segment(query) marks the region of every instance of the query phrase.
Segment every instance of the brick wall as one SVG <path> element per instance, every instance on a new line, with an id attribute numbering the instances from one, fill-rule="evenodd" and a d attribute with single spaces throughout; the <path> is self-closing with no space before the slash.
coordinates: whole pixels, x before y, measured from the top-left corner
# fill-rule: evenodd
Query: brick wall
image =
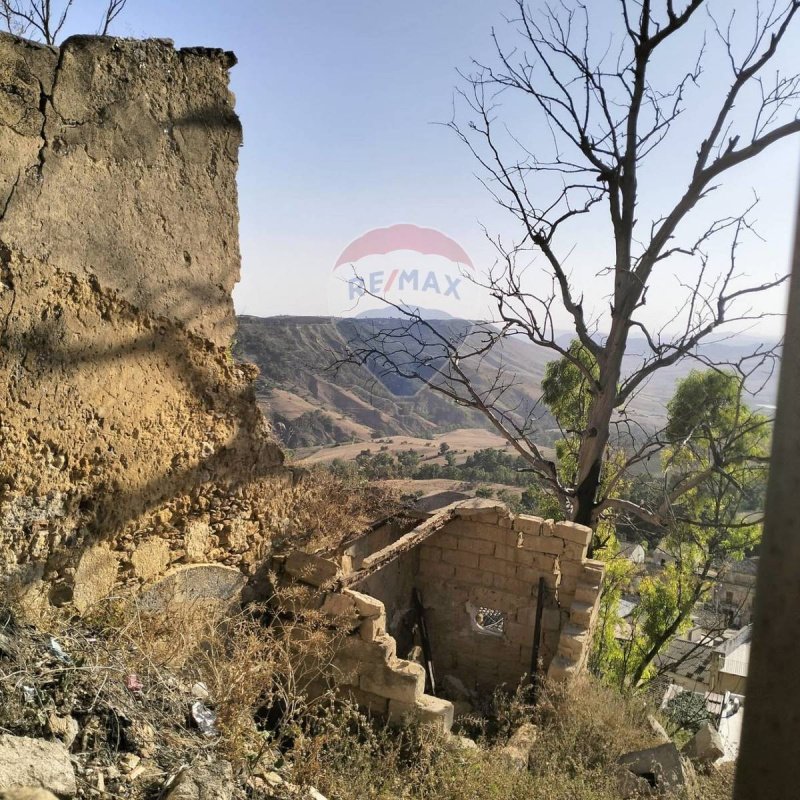
<path id="1" fill-rule="evenodd" d="M 597 605 L 602 568 L 585 557 L 592 531 L 582 526 L 523 515 L 513 516 L 504 506 L 476 508 L 461 507 L 455 520 L 420 546 L 417 585 L 422 594 L 431 638 L 435 668 L 440 678 L 451 673 L 466 683 L 488 689 L 502 683 L 516 685 L 525 673 L 530 674 L 539 578 L 546 579 L 539 657 L 545 671 L 553 664 L 555 673 L 582 668 L 586 658 Z M 489 633 L 474 623 L 474 612 L 482 607 L 503 613 L 503 634 Z"/>
<path id="2" fill-rule="evenodd" d="M 542 637 L 539 655 L 543 669 L 554 679 L 567 679 L 585 667 L 600 599 L 603 565 L 585 557 L 592 532 L 584 526 L 523 515 L 513 516 L 505 506 L 467 500 L 449 512 L 456 517 L 437 532 L 358 584 L 359 591 L 337 590 L 369 548 L 350 551 L 330 560 L 294 551 L 283 564 L 284 576 L 320 588 L 317 607 L 334 617 L 352 616 L 352 630 L 333 660 L 333 680 L 360 705 L 393 719 L 411 713 L 449 729 L 454 711 L 449 702 L 424 694 L 425 674 L 420 665 L 399 657 L 392 622 L 392 613 L 404 609 L 411 585 L 420 590 L 425 608 L 438 684 L 449 673 L 471 687 L 489 691 L 504 683 L 513 688 L 530 671 L 539 579 L 544 578 L 546 589 L 542 613 Z M 481 608 L 502 612 L 503 632 L 490 633 L 476 623 L 475 612 Z M 394 540 L 397 532 L 371 537 L 377 546 Z M 374 593 L 384 595 L 380 599 L 365 593 L 367 583 Z"/>

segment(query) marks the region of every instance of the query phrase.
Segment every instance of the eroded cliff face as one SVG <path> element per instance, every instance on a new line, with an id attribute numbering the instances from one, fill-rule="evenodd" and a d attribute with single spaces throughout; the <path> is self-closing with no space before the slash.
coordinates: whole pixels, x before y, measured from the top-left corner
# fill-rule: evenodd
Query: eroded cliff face
<path id="1" fill-rule="evenodd" d="M 87 607 L 120 580 L 148 581 L 177 562 L 219 560 L 254 572 L 269 532 L 269 514 L 254 510 L 271 488 L 292 482 L 253 398 L 253 369 L 233 364 L 228 347 L 235 323 L 230 291 L 239 277 L 238 219 L 235 177 L 241 129 L 228 88 L 228 71 L 236 59 L 220 50 L 175 50 L 169 41 L 74 37 L 55 50 L 0 34 L 0 509 L 0 572 L 42 589 L 52 600 Z"/>

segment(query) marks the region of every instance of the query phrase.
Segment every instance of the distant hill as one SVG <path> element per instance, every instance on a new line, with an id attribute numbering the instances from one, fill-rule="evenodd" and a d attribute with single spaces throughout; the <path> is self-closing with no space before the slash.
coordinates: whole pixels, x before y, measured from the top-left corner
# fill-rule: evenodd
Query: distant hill
<path id="1" fill-rule="evenodd" d="M 330 317 L 268 317 L 240 316 L 234 350 L 235 358 L 257 364 L 261 373 L 256 386 L 258 401 L 285 445 L 294 449 L 366 441 L 376 437 L 404 435 L 426 438 L 457 429 L 491 427 L 481 414 L 454 403 L 418 383 L 394 377 L 375 378 L 381 369 L 346 365 L 334 371 L 330 368 L 346 339 L 363 338 L 395 322 L 385 316 L 332 321 Z M 504 398 L 506 406 L 526 411 L 535 406 L 547 363 L 554 355 L 520 338 L 513 338 L 490 351 L 473 378 L 486 387 L 500 367 L 516 379 Z M 657 372 L 632 402 L 629 410 L 645 428 L 655 428 L 663 424 L 668 400 L 674 392 L 675 382 L 700 365 L 692 359 L 685 359 L 676 366 Z M 452 339 L 466 334 L 472 324 L 461 320 L 442 318 L 430 320 L 436 331 Z M 537 442 L 551 446 L 558 433 L 550 416 L 538 408 Z M 752 341 L 712 345 L 714 356 L 737 357 L 752 349 Z M 767 405 L 774 403 L 777 378 L 765 376 L 766 385 L 755 401 Z M 630 344 L 625 366 L 633 370 L 645 343 L 634 339 Z M 412 352 L 419 342 L 410 339 L 406 348 Z"/>

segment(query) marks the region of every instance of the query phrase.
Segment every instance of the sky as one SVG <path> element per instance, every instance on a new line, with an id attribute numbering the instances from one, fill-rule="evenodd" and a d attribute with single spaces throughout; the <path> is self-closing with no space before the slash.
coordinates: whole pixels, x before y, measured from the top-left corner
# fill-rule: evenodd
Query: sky
<path id="1" fill-rule="evenodd" d="M 457 70 L 469 70 L 471 58 L 492 62 L 491 27 L 506 35 L 503 14 L 512 8 L 506 0 L 407 0 L 401 3 L 378 0 L 248 0 L 174 2 L 131 0 L 112 32 L 124 36 L 173 38 L 177 46 L 203 45 L 233 50 L 239 59 L 230 76 L 244 130 L 239 176 L 242 274 L 234 295 L 237 312 L 258 315 L 330 313 L 330 271 L 347 244 L 371 229 L 405 223 L 437 229 L 458 242 L 469 255 L 480 275 L 497 258 L 483 231 L 511 240 L 520 230 L 508 213 L 497 207 L 478 179 L 475 160 L 444 124 L 453 116 L 454 89 L 463 83 Z M 752 164 L 739 168 L 707 202 L 697 223 L 739 211 L 757 191 L 760 201 L 754 214 L 760 237 L 741 246 L 739 271 L 763 281 L 788 269 L 798 178 L 799 140 L 780 143 Z M 701 83 L 687 93 L 689 110 L 676 127 L 673 140 L 641 174 L 643 220 L 661 214 L 679 194 L 689 173 L 690 160 L 708 126 L 708 116 L 728 78 L 720 52 L 711 51 Z M 600 319 L 608 307 L 608 282 L 595 274 L 608 263 L 610 239 L 605 211 L 567 231 L 559 245 L 590 314 Z M 685 303 L 680 284 L 688 275 L 665 271 L 656 277 L 644 317 L 658 325 Z M 529 104 L 503 100 L 498 114 L 530 148 L 549 147 L 549 134 Z M 655 79 L 686 70 L 706 17 L 654 69 Z M 605 44 L 618 20 L 618 0 L 594 0 L 591 5 L 600 46 Z M 78 1 L 71 23 L 72 30 L 92 31 L 101 1 Z M 783 328 L 780 319 L 766 319 L 747 329 L 756 336 L 773 336 Z M 533 289 L 543 286 L 543 263 L 533 258 L 526 277 Z M 785 294 L 778 289 L 755 309 L 783 309 Z M 727 258 L 722 242 L 712 257 Z M 751 3 L 737 2 L 744 16 Z"/>

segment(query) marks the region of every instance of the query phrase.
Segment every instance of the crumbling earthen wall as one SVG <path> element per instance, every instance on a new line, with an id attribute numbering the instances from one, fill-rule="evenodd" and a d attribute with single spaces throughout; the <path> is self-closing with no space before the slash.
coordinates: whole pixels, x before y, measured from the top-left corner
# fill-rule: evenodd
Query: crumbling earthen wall
<path id="1" fill-rule="evenodd" d="M 254 370 L 234 364 L 228 349 L 235 322 L 230 292 L 239 275 L 236 169 L 241 130 L 227 82 L 234 56 L 214 49 L 175 49 L 169 41 L 74 37 L 56 50 L 0 34 L 0 393 L 0 571 L 21 576 L 27 584 L 44 578 L 51 600 L 88 607 L 123 578 L 144 583 L 178 562 L 221 561 L 254 571 L 262 555 L 255 543 L 268 538 L 263 514 L 255 514 L 253 481 L 290 481 L 253 399 Z"/>

